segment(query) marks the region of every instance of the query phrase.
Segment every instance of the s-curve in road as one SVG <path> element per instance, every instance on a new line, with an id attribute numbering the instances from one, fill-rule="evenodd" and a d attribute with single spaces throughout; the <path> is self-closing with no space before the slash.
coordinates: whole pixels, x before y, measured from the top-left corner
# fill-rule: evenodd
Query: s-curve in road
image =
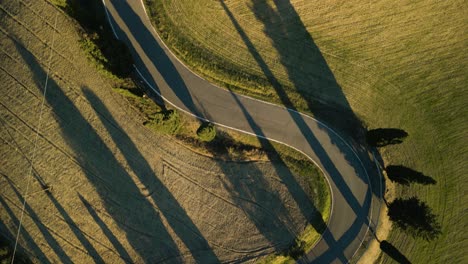
<path id="1" fill-rule="evenodd" d="M 332 202 L 331 217 L 328 223 L 328 227 L 320 240 L 301 262 L 318 263 L 347 263 L 355 254 L 362 243 L 370 226 L 374 228 L 379 212 L 378 186 L 370 188 L 369 177 L 379 177 L 378 171 L 366 151 L 354 149 L 337 134 L 319 121 L 289 109 L 239 95 L 214 85 L 193 73 L 170 52 L 155 32 L 140 1 L 104 0 L 108 17 L 116 36 L 130 47 L 135 63 L 135 67 L 145 82 L 169 103 L 186 112 L 218 124 L 283 143 L 303 152 L 313 160 L 323 171 L 332 191 Z M 299 187 L 289 183 L 291 192 Z M 299 205 L 307 211 L 307 206 Z"/>

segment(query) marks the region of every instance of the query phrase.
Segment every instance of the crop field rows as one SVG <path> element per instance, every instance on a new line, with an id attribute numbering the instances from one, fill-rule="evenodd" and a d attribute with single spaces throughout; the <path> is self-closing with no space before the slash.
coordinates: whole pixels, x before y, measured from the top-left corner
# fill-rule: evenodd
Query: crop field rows
<path id="1" fill-rule="evenodd" d="M 73 23 L 63 14 L 45 1 L 3 1 L 0 7 L 0 47 L 2 93 L 0 103 L 0 233 L 12 242 L 18 228 L 23 198 L 28 197 L 19 241 L 20 251 L 27 252 L 34 262 L 88 262 L 104 260 L 111 263 L 134 262 L 171 262 L 183 259 L 187 262 L 206 261 L 217 259 L 222 261 L 249 260 L 289 246 L 295 236 L 300 234 L 314 214 L 302 215 L 295 200 L 278 177 L 279 173 L 289 173 L 287 168 L 270 162 L 235 163 L 215 160 L 197 155 L 176 144 L 167 136 L 157 136 L 142 126 L 142 117 L 96 73 L 79 48 L 78 35 Z M 303 203 L 316 202 L 318 190 L 311 190 L 303 178 L 296 179 L 310 196 L 304 198 Z M 48 78 L 47 91 L 39 126 L 40 109 L 47 74 Z M 31 184 L 26 193 L 28 177 Z M 35 143 L 38 149 L 33 155 Z"/>

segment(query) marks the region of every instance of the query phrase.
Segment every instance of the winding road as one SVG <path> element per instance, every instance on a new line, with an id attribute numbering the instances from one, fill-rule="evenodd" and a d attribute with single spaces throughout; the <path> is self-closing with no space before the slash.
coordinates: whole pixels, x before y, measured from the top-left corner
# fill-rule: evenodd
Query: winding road
<path id="1" fill-rule="evenodd" d="M 370 227 L 375 228 L 380 206 L 379 186 L 370 186 L 369 179 L 380 175 L 371 154 L 364 150 L 355 148 L 323 123 L 308 116 L 283 107 L 236 94 L 230 91 L 215 86 L 192 72 L 171 53 L 161 40 L 153 28 L 148 18 L 143 5 L 140 1 L 104 0 L 107 14 L 115 35 L 129 46 L 133 56 L 136 70 L 149 87 L 159 94 L 169 103 L 187 113 L 223 126 L 285 144 L 302 152 L 314 161 L 322 170 L 330 185 L 332 196 L 332 208 L 328 227 L 317 244 L 301 261 L 311 263 L 347 263 L 355 254 L 361 245 Z"/>

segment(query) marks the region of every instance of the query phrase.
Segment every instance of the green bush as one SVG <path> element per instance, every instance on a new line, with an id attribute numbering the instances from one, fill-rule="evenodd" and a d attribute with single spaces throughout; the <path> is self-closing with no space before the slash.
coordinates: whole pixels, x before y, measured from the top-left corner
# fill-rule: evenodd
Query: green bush
<path id="1" fill-rule="evenodd" d="M 198 128 L 197 133 L 198 138 L 202 141 L 209 142 L 213 140 L 216 136 L 216 130 L 213 124 L 209 123 L 204 123 Z"/>
<path id="2" fill-rule="evenodd" d="M 301 240 L 297 239 L 296 238 L 294 242 L 290 247 L 290 248 L 285 251 L 283 255 L 291 257 L 296 260 L 303 256 L 305 253 L 305 242 Z"/>
<path id="3" fill-rule="evenodd" d="M 176 135 L 179 130 L 181 126 L 180 116 L 179 115 L 177 111 L 173 110 L 169 110 L 165 111 L 159 112 L 153 115 L 149 121 L 145 123 L 146 126 L 154 130 L 167 134 Z"/>
<path id="4" fill-rule="evenodd" d="M 64 10 L 80 24 L 85 31 L 80 42 L 82 47 L 85 52 L 87 57 L 93 62 L 100 71 L 110 77 L 125 78 L 129 77 L 132 68 L 133 60 L 129 49 L 124 43 L 114 37 L 112 30 L 105 15 L 105 10 L 102 2 L 93 0 L 53 0 L 53 4 Z"/>
<path id="5" fill-rule="evenodd" d="M 10 249 L 8 247 L 4 246 L 0 248 L 0 263 L 4 263 L 2 262 L 9 263 L 11 260 L 10 254 L 11 256 Z"/>

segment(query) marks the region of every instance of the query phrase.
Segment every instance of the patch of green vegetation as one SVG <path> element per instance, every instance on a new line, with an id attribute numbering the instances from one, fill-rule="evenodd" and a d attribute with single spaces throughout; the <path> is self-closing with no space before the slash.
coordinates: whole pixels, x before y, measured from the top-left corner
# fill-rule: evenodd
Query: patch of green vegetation
<path id="1" fill-rule="evenodd" d="M 67 0 L 49 0 L 51 3 L 60 8 L 63 10 L 66 10 L 68 7 Z"/>
<path id="2" fill-rule="evenodd" d="M 145 126 L 162 133 L 173 135 L 177 134 L 181 126 L 180 116 L 178 112 L 174 110 L 168 110 L 166 111 L 162 111 L 150 116 L 150 120 L 145 123 Z"/>
<path id="3" fill-rule="evenodd" d="M 13 247 L 7 242 L 5 238 L 0 235 L 0 264 L 10 264 L 13 256 Z M 20 252 L 16 251 L 18 252 L 15 252 L 14 263 L 24 264 L 28 264 L 32 262 L 25 256 L 25 255 Z"/>
<path id="4" fill-rule="evenodd" d="M 216 129 L 214 125 L 210 123 L 204 123 L 198 128 L 197 132 L 196 132 L 198 137 L 201 141 L 208 142 L 212 141 L 216 136 Z"/>
<path id="5" fill-rule="evenodd" d="M 105 12 L 102 1 L 84 0 L 72 0 L 66 1 L 56 0 L 51 2 L 66 12 L 78 22 L 84 31 L 82 35 L 81 45 L 88 58 L 92 61 L 96 68 L 110 78 L 117 80 L 129 77 L 131 66 L 133 62 L 131 55 L 125 44 L 118 40 L 113 36 L 112 31 L 105 16 Z"/>

